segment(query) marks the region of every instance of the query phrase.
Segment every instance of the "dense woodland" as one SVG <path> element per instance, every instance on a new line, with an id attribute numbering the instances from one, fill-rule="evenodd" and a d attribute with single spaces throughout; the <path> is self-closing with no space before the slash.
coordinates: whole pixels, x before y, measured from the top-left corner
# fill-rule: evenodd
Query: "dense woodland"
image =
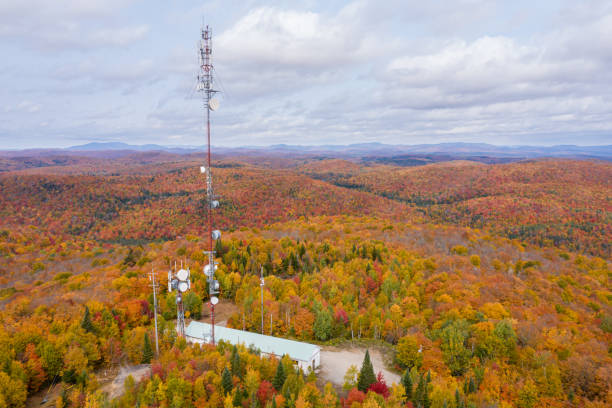
<path id="1" fill-rule="evenodd" d="M 228 326 L 255 331 L 260 325 L 259 267 L 265 268 L 265 333 L 323 344 L 358 343 L 390 351 L 394 370 L 402 374 L 402 383 L 393 386 L 365 371 L 347 379 L 344 390 L 320 383 L 314 373 L 298 373 L 288 360 L 263 359 L 256 350 L 228 345 L 192 347 L 174 334 L 175 297 L 162 289 L 159 304 L 160 357 L 153 355 L 153 301 L 147 275 L 153 269 L 163 277 L 173 261 L 184 261 L 192 270 L 193 288 L 185 300 L 189 318 L 205 318 L 208 289 L 202 272 L 204 241 L 203 181 L 192 158 L 144 156 L 141 162 L 117 161 L 105 164 L 91 159 L 38 168 L 5 172 L 0 179 L 0 407 L 23 407 L 30 396 L 60 382 L 63 390 L 54 400 L 57 407 L 353 407 L 606 407 L 612 404 L 612 294 L 610 260 L 612 209 L 612 165 L 607 163 L 552 160 L 493 165 L 454 162 L 407 168 L 332 160 L 302 159 L 258 166 L 256 160 L 230 158 L 216 162 L 214 178 L 222 204 L 217 221 L 224 235 L 216 244 L 222 300 L 236 303 L 236 312 L 228 319 Z M 151 363 L 152 375 L 137 383 L 128 377 L 125 395 L 112 401 L 100 389 L 100 371 L 128 364 Z"/>

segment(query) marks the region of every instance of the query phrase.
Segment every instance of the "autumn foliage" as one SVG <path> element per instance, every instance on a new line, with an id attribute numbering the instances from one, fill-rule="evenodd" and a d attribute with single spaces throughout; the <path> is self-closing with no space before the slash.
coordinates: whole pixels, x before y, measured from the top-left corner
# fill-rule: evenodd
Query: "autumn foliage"
<path id="1" fill-rule="evenodd" d="M 177 160 L 140 168 L 124 163 L 115 174 L 94 166 L 84 175 L 84 167 L 65 166 L 44 176 L 28 169 L 0 175 L 0 366 L 0 406 L 23 407 L 28 396 L 60 382 L 63 406 L 92 407 L 110 403 L 99 390 L 99 373 L 126 364 L 152 363 L 152 374 L 139 383 L 126 381 L 127 392 L 110 406 L 318 407 L 325 406 L 363 407 L 429 404 L 435 408 L 463 406 L 602 407 L 612 403 L 612 296 L 610 260 L 610 164 L 568 161 L 540 161 L 487 166 L 473 163 L 450 163 L 413 169 L 322 160 L 268 168 L 222 160 L 214 170 L 224 205 L 218 220 L 224 235 L 215 246 L 222 300 L 236 305 L 226 324 L 239 329 L 259 331 L 261 323 L 259 272 L 262 266 L 265 273 L 264 306 L 266 334 L 322 343 L 362 342 L 386 347 L 395 369 L 406 373 L 412 394 L 407 401 L 401 385 L 387 384 L 380 375 L 363 389 L 337 395 L 333 387 L 318 388 L 314 377 L 296 371 L 290 361 L 279 362 L 242 347 L 188 345 L 175 335 L 176 297 L 166 291 L 164 275 L 173 261 L 185 262 L 192 271 L 192 288 L 185 300 L 188 317 L 206 316 L 207 288 L 202 266 L 206 263 L 202 179 L 189 162 Z M 161 354 L 154 356 L 153 301 L 147 272 L 159 271 L 158 316 Z"/>

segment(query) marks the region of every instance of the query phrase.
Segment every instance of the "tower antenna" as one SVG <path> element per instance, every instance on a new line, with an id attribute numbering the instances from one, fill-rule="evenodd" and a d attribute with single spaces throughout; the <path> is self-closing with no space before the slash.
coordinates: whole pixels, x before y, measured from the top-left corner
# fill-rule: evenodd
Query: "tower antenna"
<path id="1" fill-rule="evenodd" d="M 157 306 L 156 293 L 159 286 L 156 281 L 156 273 L 152 268 L 149 278 L 151 280 L 151 284 L 153 291 L 154 314 L 155 330 L 155 338 L 156 352 L 156 356 L 159 357 L 159 350 L 158 333 L 157 310 Z"/>
<path id="2" fill-rule="evenodd" d="M 264 286 L 265 284 L 263 274 L 263 266 L 261 266 L 260 274 L 260 278 L 261 298 L 261 333 L 264 334 Z"/>
<path id="3" fill-rule="evenodd" d="M 222 233 L 218 230 L 213 230 L 213 223 L 212 210 L 219 207 L 218 197 L 214 193 L 212 181 L 211 164 L 211 138 L 210 113 L 219 108 L 219 101 L 213 97 L 218 91 L 213 88 L 213 67 L 211 59 L 212 51 L 212 31 L 207 24 L 201 31 L 201 38 L 199 46 L 199 67 L 198 84 L 197 88 L 203 95 L 204 108 L 206 113 L 206 123 L 207 151 L 206 164 L 199 169 L 206 175 L 207 210 L 208 250 L 203 252 L 208 255 L 208 264 L 204 266 L 204 273 L 206 274 L 209 290 L 211 313 L 211 334 L 212 344 L 215 345 L 215 322 L 214 318 L 215 306 L 218 302 L 218 298 L 216 296 L 219 292 L 219 283 L 215 278 L 216 263 L 214 259 L 215 255 L 214 245 L 214 241 L 220 239 Z"/>
<path id="4" fill-rule="evenodd" d="M 176 294 L 177 316 L 177 333 L 179 337 L 185 337 L 185 314 L 183 298 L 185 292 L 187 292 L 191 287 L 190 271 L 189 268 L 184 269 L 182 268 L 177 271 L 168 270 L 168 291 L 171 292 L 174 290 L 178 293 Z"/>

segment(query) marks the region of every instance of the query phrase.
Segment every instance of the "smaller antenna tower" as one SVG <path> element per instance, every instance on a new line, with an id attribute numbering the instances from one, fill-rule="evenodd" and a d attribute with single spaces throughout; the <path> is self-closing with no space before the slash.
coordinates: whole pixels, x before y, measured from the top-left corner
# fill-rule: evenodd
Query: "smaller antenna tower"
<path id="1" fill-rule="evenodd" d="M 185 322 L 184 311 L 183 294 L 191 288 L 190 273 L 189 268 L 185 269 L 182 268 L 175 272 L 169 269 L 168 276 L 168 291 L 171 292 L 176 289 L 177 293 L 176 297 L 177 311 L 177 333 L 179 337 L 185 337 Z"/>
<path id="2" fill-rule="evenodd" d="M 263 274 L 263 265 L 261 268 L 260 274 L 260 278 L 261 298 L 261 333 L 264 334 L 264 286 L 265 284 Z"/>
<path id="3" fill-rule="evenodd" d="M 157 312 L 157 308 L 156 293 L 159 286 L 156 280 L 156 273 L 152 269 L 149 275 L 149 280 L 151 281 L 151 285 L 153 290 L 154 315 L 155 329 L 155 338 L 156 352 L 156 356 L 159 357 L 159 350 L 158 333 Z"/>

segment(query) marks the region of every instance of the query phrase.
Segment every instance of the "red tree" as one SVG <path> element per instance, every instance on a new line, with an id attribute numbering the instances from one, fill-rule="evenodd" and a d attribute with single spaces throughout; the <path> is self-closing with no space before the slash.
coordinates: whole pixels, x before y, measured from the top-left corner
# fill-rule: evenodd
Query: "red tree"
<path id="1" fill-rule="evenodd" d="M 368 391 L 372 391 L 378 394 L 383 396 L 386 399 L 389 395 L 389 389 L 384 379 L 382 372 L 379 372 L 377 376 L 377 381 L 369 386 Z"/>
<path id="2" fill-rule="evenodd" d="M 257 392 L 257 397 L 259 400 L 262 406 L 265 406 L 266 404 L 274 394 L 275 390 L 272 384 L 266 380 L 262 380 L 260 384 L 259 388 Z"/>

